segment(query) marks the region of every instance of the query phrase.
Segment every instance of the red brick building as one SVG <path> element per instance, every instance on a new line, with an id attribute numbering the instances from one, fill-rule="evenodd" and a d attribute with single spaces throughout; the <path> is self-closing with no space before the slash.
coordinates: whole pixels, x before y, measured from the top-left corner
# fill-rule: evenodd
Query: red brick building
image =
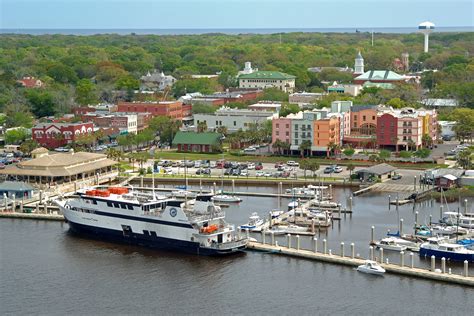
<path id="1" fill-rule="evenodd" d="M 117 112 L 143 113 L 150 113 L 152 117 L 159 116 L 166 116 L 172 118 L 176 120 L 182 120 L 183 116 L 183 111 L 182 102 L 178 101 L 163 101 L 159 102 L 119 102 L 117 106 Z"/>
<path id="2" fill-rule="evenodd" d="M 75 141 L 77 137 L 87 134 L 92 134 L 94 130 L 94 127 L 92 123 L 43 123 L 39 124 L 32 128 L 32 138 L 40 144 L 41 146 L 49 148 L 55 148 L 60 147 Z"/>
<path id="3" fill-rule="evenodd" d="M 398 118 L 390 113 L 386 113 L 377 117 L 376 136 L 377 141 L 377 145 L 381 147 L 389 147 L 393 146 L 395 148 L 398 141 L 397 136 L 398 138 Z"/>

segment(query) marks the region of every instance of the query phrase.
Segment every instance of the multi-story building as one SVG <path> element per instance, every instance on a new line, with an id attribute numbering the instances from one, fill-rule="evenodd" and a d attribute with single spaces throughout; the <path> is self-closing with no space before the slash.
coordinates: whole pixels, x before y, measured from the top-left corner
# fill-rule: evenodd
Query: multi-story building
<path id="1" fill-rule="evenodd" d="M 389 148 L 397 151 L 402 150 L 416 149 L 420 148 L 422 144 L 423 128 L 423 116 L 419 115 L 416 110 L 409 108 L 398 110 L 389 110 L 381 112 L 377 115 L 377 127 L 376 129 L 377 145 L 382 148 Z"/>
<path id="2" fill-rule="evenodd" d="M 136 134 L 138 131 L 138 114 L 134 114 L 117 112 L 104 114 L 96 113 L 93 112 L 82 115 L 82 120 L 85 121 L 92 122 L 98 127 L 108 127 L 117 128 L 121 134 Z M 139 116 L 143 119 L 143 115 Z"/>
<path id="3" fill-rule="evenodd" d="M 316 93 L 304 92 L 300 92 L 298 93 L 293 93 L 289 95 L 289 103 L 297 104 L 302 105 L 313 103 L 314 101 L 321 100 L 324 95 L 325 97 L 326 93 Z"/>
<path id="4" fill-rule="evenodd" d="M 315 151 L 320 152 L 329 152 L 328 149 L 329 145 L 332 144 L 340 145 L 341 143 L 340 134 L 341 136 L 340 129 L 341 124 L 340 121 L 340 116 L 336 114 L 329 114 L 328 117 L 317 120 L 314 121 L 313 144 Z"/>
<path id="5" fill-rule="evenodd" d="M 292 120 L 291 118 L 286 117 L 282 117 L 280 118 L 276 118 L 272 120 L 272 144 L 279 140 L 286 143 L 291 144 Z"/>
<path id="6" fill-rule="evenodd" d="M 255 88 L 259 89 L 272 88 L 276 88 L 285 92 L 290 93 L 294 92 L 295 85 L 295 81 L 296 77 L 285 73 L 273 71 L 259 71 L 248 74 L 240 75 L 238 78 L 240 88 Z"/>
<path id="7" fill-rule="evenodd" d="M 183 114 L 182 102 L 178 101 L 170 101 L 140 102 L 119 102 L 117 106 L 117 112 L 142 113 L 150 113 L 152 117 L 159 116 L 166 116 L 176 120 L 182 120 Z"/>
<path id="8" fill-rule="evenodd" d="M 262 124 L 266 121 L 278 117 L 278 114 L 274 112 L 260 111 L 254 111 L 246 109 L 235 109 L 227 107 L 222 107 L 212 114 L 194 114 L 194 126 L 197 127 L 199 123 L 205 122 L 209 130 L 215 130 L 220 127 L 226 127 L 229 132 L 235 132 L 239 130 L 247 130 L 252 126 Z"/>
<path id="9" fill-rule="evenodd" d="M 73 143 L 77 138 L 83 135 L 92 134 L 94 131 L 94 127 L 92 123 L 42 123 L 37 125 L 32 128 L 32 136 L 33 140 L 37 141 L 41 146 L 49 148 L 55 148 L 63 146 L 67 144 Z"/>
<path id="10" fill-rule="evenodd" d="M 166 75 L 162 72 L 163 71 L 159 72 L 155 69 L 152 73 L 149 72 L 145 75 L 140 78 L 141 83 L 140 88 L 141 91 L 162 91 L 166 89 L 171 87 L 176 81 L 174 77 L 170 75 Z"/>
<path id="11" fill-rule="evenodd" d="M 305 142 L 305 141 L 309 141 L 313 146 L 313 125 L 313 115 L 309 114 L 305 115 L 305 112 L 300 112 L 296 114 L 291 114 L 286 117 L 291 118 L 291 128 L 292 132 L 291 139 L 291 145 L 290 149 L 294 152 L 299 152 L 301 144 Z"/>

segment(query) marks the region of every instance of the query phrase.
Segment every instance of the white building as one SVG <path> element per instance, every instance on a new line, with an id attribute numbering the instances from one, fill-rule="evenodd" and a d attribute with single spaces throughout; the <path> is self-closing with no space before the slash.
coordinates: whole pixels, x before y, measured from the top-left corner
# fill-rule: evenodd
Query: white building
<path id="1" fill-rule="evenodd" d="M 146 75 L 140 78 L 141 81 L 140 88 L 141 91 L 162 91 L 172 86 L 176 81 L 174 77 L 169 75 L 165 75 L 162 71 L 160 73 L 155 69 L 153 73 L 148 72 Z"/>
<path id="2" fill-rule="evenodd" d="M 252 68 L 251 63 L 252 62 L 245 62 L 245 65 L 243 70 L 238 72 L 238 76 L 248 74 L 250 74 L 258 71 L 258 68 Z"/>
<path id="3" fill-rule="evenodd" d="M 355 63 L 354 72 L 355 75 L 360 75 L 365 73 L 364 68 L 364 60 L 362 56 L 360 51 L 359 51 L 355 59 Z"/>
<path id="4" fill-rule="evenodd" d="M 215 130 L 222 126 L 226 127 L 229 133 L 235 132 L 239 130 L 248 130 L 252 125 L 261 124 L 268 120 L 272 120 L 274 118 L 278 118 L 278 113 L 266 111 L 256 111 L 245 109 L 235 109 L 223 106 L 212 114 L 194 114 L 194 126 L 197 127 L 199 123 L 204 122 L 206 123 L 208 130 Z"/>
<path id="5" fill-rule="evenodd" d="M 248 109 L 254 111 L 266 111 L 270 112 L 277 113 L 280 111 L 282 103 L 275 103 L 267 101 L 261 101 L 261 102 L 254 104 L 248 106 Z"/>
<path id="6" fill-rule="evenodd" d="M 299 92 L 297 93 L 293 93 L 289 95 L 289 103 L 297 104 L 301 106 L 304 105 L 313 103 L 315 101 L 320 100 L 328 93 L 317 93 L 303 92 Z"/>
<path id="7" fill-rule="evenodd" d="M 256 88 L 260 89 L 271 88 L 276 88 L 280 90 L 289 93 L 293 93 L 295 86 L 295 81 L 296 77 L 285 73 L 273 71 L 258 71 L 248 74 L 243 74 L 238 77 L 239 83 L 239 88 Z"/>

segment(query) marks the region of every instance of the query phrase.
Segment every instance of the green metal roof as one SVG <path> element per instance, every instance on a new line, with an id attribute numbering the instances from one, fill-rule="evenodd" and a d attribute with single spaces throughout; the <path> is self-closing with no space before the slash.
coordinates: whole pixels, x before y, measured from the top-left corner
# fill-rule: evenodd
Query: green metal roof
<path id="1" fill-rule="evenodd" d="M 290 75 L 282 72 L 272 71 L 259 71 L 249 74 L 244 74 L 239 76 L 239 79 L 267 79 L 282 80 L 295 79 L 296 77 L 297 76 Z"/>
<path id="2" fill-rule="evenodd" d="M 361 75 L 355 78 L 354 80 L 377 80 L 375 81 L 381 80 L 392 81 L 399 80 L 403 80 L 406 78 L 392 71 L 388 70 L 370 70 L 372 71 L 368 71 Z"/>
<path id="3" fill-rule="evenodd" d="M 212 132 L 205 132 L 201 133 L 193 132 L 183 132 L 179 131 L 175 136 L 172 143 L 175 145 L 179 144 L 200 145 L 210 145 L 217 144 L 222 136 L 221 134 Z"/>
<path id="4" fill-rule="evenodd" d="M 394 84 L 390 83 L 376 83 L 368 81 L 366 81 L 363 85 L 363 87 L 375 87 L 385 89 L 394 89 Z"/>

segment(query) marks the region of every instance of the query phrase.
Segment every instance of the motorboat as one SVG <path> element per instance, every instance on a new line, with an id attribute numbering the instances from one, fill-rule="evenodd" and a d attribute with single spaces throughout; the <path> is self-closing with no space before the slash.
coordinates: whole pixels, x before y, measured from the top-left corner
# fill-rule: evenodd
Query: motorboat
<path id="1" fill-rule="evenodd" d="M 439 235 L 444 236 L 449 236 L 459 234 L 466 234 L 470 231 L 468 229 L 461 227 L 444 225 L 440 224 L 441 225 L 436 225 L 432 226 L 431 231 L 433 236 Z"/>
<path id="2" fill-rule="evenodd" d="M 474 262 L 474 250 L 468 249 L 462 245 L 458 244 L 450 243 L 446 238 L 440 237 L 430 237 L 427 242 L 423 243 L 420 247 L 420 256 L 430 257 L 434 256 L 438 258 L 445 258 L 449 260 L 458 261 L 463 261 Z"/>
<path id="3" fill-rule="evenodd" d="M 400 243 L 400 238 L 390 237 L 386 237 L 375 243 L 377 247 L 386 250 L 396 251 L 400 252 L 401 251 L 405 251 L 408 247 L 407 245 L 403 244 Z"/>
<path id="4" fill-rule="evenodd" d="M 299 225 L 288 224 L 290 225 L 282 225 L 274 226 L 268 230 L 265 231 L 266 233 L 271 234 L 278 235 L 295 234 L 304 233 L 308 233 L 308 231 L 307 227 L 297 226 Z"/>
<path id="5" fill-rule="evenodd" d="M 249 218 L 249 220 L 247 224 L 242 225 L 238 227 L 240 230 L 244 230 L 248 229 L 251 231 L 261 231 L 264 221 L 258 214 L 259 213 L 254 212 Z"/>
<path id="6" fill-rule="evenodd" d="M 182 189 L 178 190 L 176 190 L 171 192 L 170 196 L 175 198 L 178 199 L 193 199 L 195 198 L 197 194 L 194 192 Z"/>
<path id="7" fill-rule="evenodd" d="M 270 215 L 272 219 L 273 219 L 280 217 L 283 213 L 284 215 L 284 211 L 278 210 L 272 210 L 271 212 L 270 210 Z"/>
<path id="8" fill-rule="evenodd" d="M 299 206 L 299 202 L 295 200 L 292 200 L 288 205 L 288 209 L 289 211 L 294 209 Z"/>
<path id="9" fill-rule="evenodd" d="M 313 198 L 316 196 L 317 192 L 314 190 L 306 188 L 302 187 L 304 188 L 297 188 L 287 189 L 286 192 L 287 194 L 291 194 L 292 196 L 297 198 L 308 199 Z"/>
<path id="10" fill-rule="evenodd" d="M 214 202 L 227 203 L 238 203 L 242 201 L 243 200 L 239 197 L 234 195 L 222 194 L 217 194 L 212 197 L 212 201 Z"/>
<path id="11" fill-rule="evenodd" d="M 459 226 L 468 229 L 474 229 L 474 217 L 471 217 L 461 216 L 459 222 Z"/>
<path id="12" fill-rule="evenodd" d="M 332 217 L 330 212 L 310 209 L 308 208 L 298 207 L 286 213 L 288 214 L 288 222 L 298 225 L 305 226 L 312 226 L 313 224 L 316 226 L 328 227 L 331 225 Z"/>
<path id="13" fill-rule="evenodd" d="M 377 262 L 369 260 L 366 260 L 364 264 L 357 267 L 357 271 L 365 273 L 378 275 L 382 275 L 387 271 L 382 267 L 377 263 Z"/>
<path id="14" fill-rule="evenodd" d="M 317 207 L 325 209 L 336 209 L 341 207 L 341 204 L 339 203 L 327 200 L 319 200 L 315 199 L 310 202 L 310 205 L 314 207 Z"/>

